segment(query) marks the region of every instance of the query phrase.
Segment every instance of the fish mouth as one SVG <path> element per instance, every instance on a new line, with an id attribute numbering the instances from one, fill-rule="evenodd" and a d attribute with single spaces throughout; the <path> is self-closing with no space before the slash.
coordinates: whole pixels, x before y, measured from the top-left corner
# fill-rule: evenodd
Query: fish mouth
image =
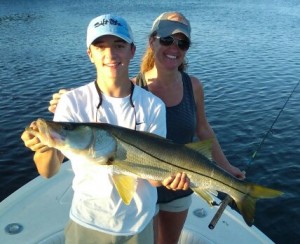
<path id="1" fill-rule="evenodd" d="M 41 136 L 43 136 L 42 140 L 46 142 L 48 145 L 49 146 L 53 146 L 58 143 L 64 141 L 65 137 L 63 136 L 64 134 L 62 128 L 63 127 L 59 124 L 51 121 L 47 121 L 43 119 L 39 118 L 38 120 L 37 118 L 36 124 L 39 130 Z"/>

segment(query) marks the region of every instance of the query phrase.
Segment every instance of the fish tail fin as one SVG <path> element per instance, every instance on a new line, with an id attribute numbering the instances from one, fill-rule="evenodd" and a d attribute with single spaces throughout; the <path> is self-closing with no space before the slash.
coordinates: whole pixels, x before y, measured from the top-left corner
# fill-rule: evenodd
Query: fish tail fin
<path id="1" fill-rule="evenodd" d="M 254 221 L 255 207 L 256 201 L 259 199 L 269 198 L 273 198 L 281 196 L 283 192 L 269 188 L 253 184 L 248 184 L 249 190 L 247 194 L 243 195 L 240 200 L 235 200 L 235 201 L 240 212 L 248 226 L 252 226 Z"/>

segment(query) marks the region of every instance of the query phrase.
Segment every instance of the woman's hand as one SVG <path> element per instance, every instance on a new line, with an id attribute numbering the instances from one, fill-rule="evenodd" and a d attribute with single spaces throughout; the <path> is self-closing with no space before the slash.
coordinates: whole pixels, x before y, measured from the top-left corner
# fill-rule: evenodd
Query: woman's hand
<path id="1" fill-rule="evenodd" d="M 246 172 L 244 171 L 242 171 L 238 168 L 230 164 L 229 163 L 228 167 L 224 167 L 225 170 L 235 177 L 241 180 L 244 180 L 246 177 Z"/>
<path id="2" fill-rule="evenodd" d="M 69 89 L 60 89 L 58 93 L 54 93 L 52 96 L 52 100 L 50 100 L 48 109 L 51 113 L 55 113 L 56 108 L 59 101 L 62 95 L 71 90 Z"/>

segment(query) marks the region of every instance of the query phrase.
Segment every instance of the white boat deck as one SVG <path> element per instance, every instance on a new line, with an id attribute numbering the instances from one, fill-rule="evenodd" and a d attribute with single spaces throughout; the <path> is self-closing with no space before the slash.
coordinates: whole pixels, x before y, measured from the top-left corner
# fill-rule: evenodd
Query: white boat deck
<path id="1" fill-rule="evenodd" d="M 69 162 L 65 162 L 58 174 L 49 180 L 38 177 L 21 188 L 0 203 L 0 244 L 18 244 L 24 243 L 29 244 L 33 243 L 46 244 L 55 244 L 64 243 L 64 237 L 63 230 L 69 218 L 69 211 L 73 192 L 71 186 L 73 173 Z M 233 210 L 227 207 L 213 231 L 207 227 L 217 211 L 218 207 L 211 207 L 198 196 L 193 195 L 193 201 L 189 211 L 189 215 L 180 238 L 180 244 L 217 243 L 244 243 L 254 244 L 259 243 L 273 243 L 270 239 L 254 226 L 250 227 L 245 224 L 241 216 Z"/>

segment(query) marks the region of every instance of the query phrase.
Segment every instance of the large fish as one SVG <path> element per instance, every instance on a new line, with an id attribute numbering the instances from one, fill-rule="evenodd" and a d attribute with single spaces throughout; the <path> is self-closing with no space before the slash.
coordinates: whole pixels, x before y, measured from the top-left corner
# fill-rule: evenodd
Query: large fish
<path id="1" fill-rule="evenodd" d="M 212 193 L 223 192 L 231 196 L 235 202 L 246 223 L 250 226 L 253 225 L 256 200 L 260 198 L 270 198 L 277 197 L 283 194 L 282 192 L 255 184 L 239 180 L 234 177 L 216 165 L 211 158 L 211 141 L 197 142 L 184 145 L 176 144 L 171 141 L 149 133 L 136 131 L 108 124 L 92 123 L 71 123 L 47 121 L 39 118 L 36 122 L 39 132 L 34 131 L 28 127 L 26 130 L 35 135 L 45 144 L 59 150 L 69 159 L 78 158 L 89 163 L 97 163 L 101 167 L 113 167 L 113 179 L 120 196 L 125 204 L 129 204 L 135 191 L 136 177 L 155 180 L 162 180 L 179 172 L 185 172 L 190 180 L 190 187 L 210 204 L 213 202 Z"/>

